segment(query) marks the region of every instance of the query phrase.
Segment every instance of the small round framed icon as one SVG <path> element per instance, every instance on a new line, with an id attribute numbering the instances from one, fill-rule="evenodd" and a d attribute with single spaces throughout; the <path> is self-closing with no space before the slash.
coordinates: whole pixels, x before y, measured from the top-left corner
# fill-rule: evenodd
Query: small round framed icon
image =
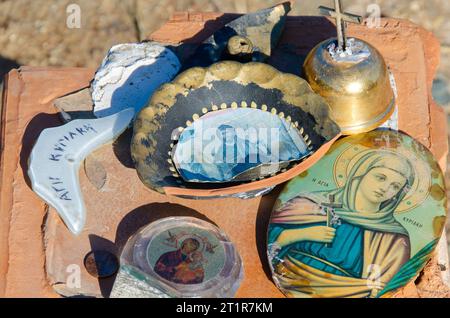
<path id="1" fill-rule="evenodd" d="M 143 228 L 128 241 L 122 253 L 121 260 L 121 270 L 140 282 L 141 288 L 147 288 L 159 297 L 233 297 L 238 288 L 243 276 L 242 261 L 234 245 L 223 231 L 212 224 L 196 218 L 188 217 L 168 217 L 152 223 Z"/>

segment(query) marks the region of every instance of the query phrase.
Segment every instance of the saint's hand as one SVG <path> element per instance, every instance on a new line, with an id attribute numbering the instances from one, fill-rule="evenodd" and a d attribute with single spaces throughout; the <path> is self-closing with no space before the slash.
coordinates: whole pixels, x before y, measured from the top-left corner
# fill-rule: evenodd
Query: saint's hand
<path id="1" fill-rule="evenodd" d="M 333 240 L 335 236 L 336 229 L 332 228 L 333 227 L 321 226 L 313 226 L 315 227 L 310 227 L 303 230 L 305 230 L 304 237 L 305 235 L 304 241 L 311 241 L 325 243 L 331 243 Z"/>
<path id="2" fill-rule="evenodd" d="M 309 241 L 325 243 L 331 243 L 335 236 L 336 229 L 331 227 L 323 226 L 313 226 L 308 228 L 296 229 L 292 229 L 283 231 L 278 237 L 277 242 L 281 247 L 291 244 L 304 241 Z"/>

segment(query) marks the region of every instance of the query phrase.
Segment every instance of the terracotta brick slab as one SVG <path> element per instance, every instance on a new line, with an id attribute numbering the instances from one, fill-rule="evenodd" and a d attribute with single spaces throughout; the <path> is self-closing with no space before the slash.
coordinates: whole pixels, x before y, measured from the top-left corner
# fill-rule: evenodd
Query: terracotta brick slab
<path id="1" fill-rule="evenodd" d="M 106 171 L 107 181 L 100 191 L 89 181 L 83 168 L 79 173 L 88 212 L 86 228 L 80 236 L 74 237 L 64 226 L 53 209 L 44 204 L 31 190 L 26 177 L 26 163 L 31 146 L 42 129 L 60 124 L 52 104 L 55 98 L 87 86 L 92 76 L 92 70 L 80 69 L 52 69 L 24 68 L 9 74 L 5 87 L 6 91 L 2 115 L 0 177 L 0 296 L 57 296 L 55 289 L 65 294 L 107 295 L 111 284 L 108 280 L 99 282 L 87 274 L 82 265 L 83 257 L 92 248 L 118 250 L 138 227 L 158 218 L 171 215 L 190 215 L 209 220 L 224 229 L 235 243 L 244 260 L 245 278 L 238 292 L 238 297 L 277 297 L 282 296 L 270 280 L 265 255 L 265 231 L 273 202 L 279 190 L 264 198 L 244 201 L 237 199 L 194 201 L 164 196 L 147 190 L 139 181 L 123 147 L 130 136 L 125 134 L 114 146 L 108 144 L 91 155 Z M 384 19 L 380 28 L 370 29 L 363 26 L 351 26 L 349 32 L 375 45 L 385 57 L 396 78 L 399 94 L 399 106 L 400 128 L 429 147 L 444 170 L 448 151 L 445 115 L 431 99 L 431 83 L 438 63 L 439 43 L 432 35 L 419 27 L 406 21 Z M 306 17 L 293 17 L 288 20 L 283 38 L 271 62 L 284 71 L 300 73 L 302 60 L 309 50 L 320 41 L 333 35 L 334 26 L 326 18 Z M 235 16 L 216 14 L 185 14 L 179 14 L 151 37 L 156 41 L 177 43 L 187 39 L 192 43 L 197 43 Z M 441 281 L 436 258 L 427 268 L 417 288 L 412 283 L 398 296 L 445 296 L 450 294 Z M 73 289 L 65 284 L 69 274 L 67 270 L 72 263 L 81 267 L 81 289 Z M 430 294 L 429 287 L 436 292 Z"/>

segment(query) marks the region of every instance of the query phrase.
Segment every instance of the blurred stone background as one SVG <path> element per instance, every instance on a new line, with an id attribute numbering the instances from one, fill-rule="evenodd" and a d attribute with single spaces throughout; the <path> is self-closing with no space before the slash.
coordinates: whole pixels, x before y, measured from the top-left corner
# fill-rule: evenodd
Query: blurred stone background
<path id="1" fill-rule="evenodd" d="M 245 12 L 254 11 L 283 1 L 281 0 L 95 0 L 0 0 L 0 77 L 11 69 L 21 65 L 44 66 L 83 66 L 96 68 L 110 47 L 114 44 L 142 40 L 158 28 L 176 11 L 198 11 Z M 450 123 L 450 0 L 343 0 L 345 11 L 366 16 L 371 5 L 378 4 L 382 16 L 408 19 L 433 32 L 441 40 L 441 65 L 435 81 L 433 94 L 435 98 L 445 109 L 449 115 Z M 297 0 L 290 15 L 318 15 L 317 7 L 321 5 L 332 6 L 333 0 Z M 69 28 L 66 23 L 71 10 L 70 4 L 77 4 L 81 14 L 80 28 Z M 446 178 L 450 182 L 450 173 Z M 448 234 L 450 238 L 450 221 Z"/>

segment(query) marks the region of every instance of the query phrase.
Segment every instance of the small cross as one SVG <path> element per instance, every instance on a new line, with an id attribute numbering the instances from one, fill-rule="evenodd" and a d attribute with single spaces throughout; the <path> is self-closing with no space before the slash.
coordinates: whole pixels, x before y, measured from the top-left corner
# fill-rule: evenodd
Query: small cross
<path id="1" fill-rule="evenodd" d="M 327 214 L 327 226 L 330 226 L 331 217 L 330 212 L 335 208 L 341 208 L 344 206 L 341 204 L 335 203 L 335 195 L 331 194 L 329 196 L 329 203 L 322 203 L 322 206 L 324 206 Z"/>
<path id="2" fill-rule="evenodd" d="M 331 221 L 332 217 L 331 212 L 332 212 L 334 208 L 341 208 L 344 206 L 341 204 L 335 203 L 335 196 L 334 194 L 330 194 L 329 197 L 329 203 L 322 203 L 322 206 L 324 206 L 327 215 L 326 226 L 329 227 L 331 226 Z M 329 247 L 329 243 L 324 246 Z"/>
<path id="3" fill-rule="evenodd" d="M 338 43 L 338 49 L 345 51 L 346 47 L 346 36 L 345 32 L 346 22 L 361 24 L 363 20 L 361 16 L 356 15 L 343 12 L 341 2 L 340 0 L 334 0 L 335 5 L 335 9 L 330 8 L 322 6 L 319 7 L 321 14 L 332 17 L 332 18 L 336 19 L 336 23 Z"/>

